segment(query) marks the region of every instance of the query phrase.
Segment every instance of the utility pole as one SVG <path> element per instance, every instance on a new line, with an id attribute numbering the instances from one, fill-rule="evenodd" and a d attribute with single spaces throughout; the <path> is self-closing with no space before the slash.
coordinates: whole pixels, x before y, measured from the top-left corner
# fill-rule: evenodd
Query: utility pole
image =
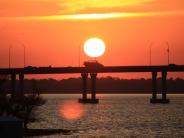
<path id="1" fill-rule="evenodd" d="M 78 48 L 78 64 L 80 68 L 80 64 L 81 52 L 81 45 L 79 45 Z"/>
<path id="2" fill-rule="evenodd" d="M 9 68 L 11 68 L 11 51 L 12 45 L 9 45 Z"/>
<path id="3" fill-rule="evenodd" d="M 152 47 L 153 43 L 151 43 L 149 49 L 149 64 L 151 67 L 152 63 Z"/>
<path id="4" fill-rule="evenodd" d="M 168 65 L 170 64 L 170 47 L 168 42 L 166 42 L 167 46 L 168 46 L 167 51 L 167 53 Z"/>
<path id="5" fill-rule="evenodd" d="M 24 54 L 24 68 L 26 65 L 26 46 L 23 44 L 22 43 Z"/>

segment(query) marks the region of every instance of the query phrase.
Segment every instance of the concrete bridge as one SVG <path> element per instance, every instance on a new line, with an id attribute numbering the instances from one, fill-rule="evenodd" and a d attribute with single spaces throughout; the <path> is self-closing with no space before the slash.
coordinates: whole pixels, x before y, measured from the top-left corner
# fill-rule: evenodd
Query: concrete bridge
<path id="1" fill-rule="evenodd" d="M 169 103 L 169 99 L 167 99 L 167 84 L 166 86 L 167 80 L 167 73 L 170 72 L 184 72 L 184 65 L 177 65 L 171 64 L 167 66 L 114 66 L 107 66 L 87 67 L 34 67 L 30 66 L 23 68 L 0 68 L 0 74 L 5 75 L 11 75 L 11 81 L 12 97 L 14 97 L 15 93 L 15 85 L 16 75 L 20 76 L 19 77 L 19 94 L 22 95 L 24 94 L 24 76 L 28 74 L 71 74 L 80 73 L 82 78 L 83 83 L 82 90 L 82 98 L 78 100 L 80 101 L 78 102 L 85 103 L 98 103 L 99 101 L 96 97 L 96 78 L 98 73 L 123 73 L 138 72 L 142 73 L 146 72 L 150 72 L 150 73 L 152 77 L 152 96 L 150 100 L 151 103 Z M 162 76 L 162 98 L 160 99 L 157 98 L 157 74 L 160 72 Z M 87 98 L 87 79 L 90 74 L 92 87 L 91 90 L 91 98 Z"/>

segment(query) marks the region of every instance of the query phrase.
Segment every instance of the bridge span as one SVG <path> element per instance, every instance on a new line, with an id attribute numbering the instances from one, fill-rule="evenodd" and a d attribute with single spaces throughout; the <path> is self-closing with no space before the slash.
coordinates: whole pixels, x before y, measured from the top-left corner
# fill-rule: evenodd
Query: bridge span
<path id="1" fill-rule="evenodd" d="M 167 73 L 170 72 L 184 72 L 184 65 L 180 65 L 170 64 L 171 65 L 151 66 L 109 66 L 79 67 L 34 67 L 30 66 L 23 68 L 0 68 L 0 74 L 3 75 L 11 75 L 11 94 L 13 98 L 16 95 L 15 90 L 16 75 L 20 76 L 19 77 L 19 87 L 20 91 L 19 94 L 22 95 L 24 94 L 24 76 L 28 74 L 73 74 L 80 73 L 82 78 L 83 83 L 82 90 L 82 98 L 78 100 L 80 101 L 78 102 L 85 103 L 98 103 L 99 101 L 96 97 L 96 78 L 98 73 L 123 73 L 138 72 L 142 73 L 146 72 L 150 72 L 152 77 L 152 96 L 150 100 L 151 103 L 169 103 L 169 98 L 168 100 L 166 96 L 167 94 L 167 83 L 166 85 L 167 79 Z M 157 98 L 157 74 L 160 72 L 162 76 L 162 98 L 160 99 Z M 89 74 L 91 78 L 91 87 L 92 85 L 91 92 L 91 98 L 87 99 L 87 80 Z"/>
<path id="2" fill-rule="evenodd" d="M 8 75 L 11 74 L 66 74 L 85 73 L 94 73 L 92 72 L 99 73 L 112 73 L 131 72 L 164 72 L 162 71 L 171 72 L 184 72 L 184 65 L 173 65 L 165 66 L 167 65 L 163 66 L 113 66 L 95 67 L 96 68 L 89 67 L 91 68 L 83 67 L 34 67 L 30 66 L 23 68 L 0 68 L 0 74 Z"/>

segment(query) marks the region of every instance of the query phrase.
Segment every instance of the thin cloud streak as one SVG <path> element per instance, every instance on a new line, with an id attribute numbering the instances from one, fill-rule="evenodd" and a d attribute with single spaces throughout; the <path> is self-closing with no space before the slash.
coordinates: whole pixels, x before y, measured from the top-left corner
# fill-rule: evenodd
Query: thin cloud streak
<path id="1" fill-rule="evenodd" d="M 0 17 L 0 20 L 36 20 L 40 21 L 49 20 L 75 20 L 95 20 L 112 19 L 130 18 L 139 17 L 143 17 L 160 16 L 169 16 L 184 15 L 184 11 L 166 11 L 162 12 L 143 12 L 129 13 L 121 12 L 107 13 L 103 13 L 85 14 L 77 14 L 65 15 L 61 15 L 43 16 L 28 16 L 10 17 Z"/>
<path id="2" fill-rule="evenodd" d="M 65 0 L 60 0 L 60 4 L 59 4 L 61 7 L 62 8 L 61 13 L 77 13 L 81 11 L 82 10 L 87 10 L 92 9 L 90 10 L 103 9 L 116 8 L 121 7 L 121 8 L 125 7 L 142 5 L 158 1 L 156 0 L 126 0 L 128 1 L 122 0 L 69 0 L 71 1 Z"/>

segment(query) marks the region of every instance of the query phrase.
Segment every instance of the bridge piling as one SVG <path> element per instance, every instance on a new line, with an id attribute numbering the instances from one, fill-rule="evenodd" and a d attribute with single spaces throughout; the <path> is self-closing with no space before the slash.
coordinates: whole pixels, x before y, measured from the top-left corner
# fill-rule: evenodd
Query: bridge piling
<path id="1" fill-rule="evenodd" d="M 157 72 L 152 72 L 152 98 L 153 100 L 157 99 Z"/>
<path id="2" fill-rule="evenodd" d="M 92 73 L 90 74 L 91 78 L 91 88 L 92 92 L 91 95 L 91 99 L 95 100 L 96 98 L 96 79 L 97 73 Z"/>
<path id="3" fill-rule="evenodd" d="M 83 85 L 82 88 L 83 88 L 82 93 L 82 98 L 77 101 L 80 103 L 92 103 L 94 104 L 99 102 L 98 98 L 97 100 L 96 97 L 96 79 L 97 73 L 90 73 L 91 79 L 91 87 L 92 85 L 91 91 L 92 89 L 91 93 L 91 97 L 89 100 L 87 97 L 87 83 L 88 73 L 81 73 Z"/>
<path id="4" fill-rule="evenodd" d="M 15 98 L 15 94 L 16 86 L 15 88 L 16 84 L 16 74 L 11 74 L 11 98 L 14 99 Z"/>
<path id="5" fill-rule="evenodd" d="M 90 73 L 91 79 L 91 88 L 92 92 L 91 93 L 91 98 L 93 103 L 98 103 L 99 101 L 99 99 L 96 99 L 96 81 L 97 73 Z"/>
<path id="6" fill-rule="evenodd" d="M 157 98 L 157 72 L 152 72 L 152 98 L 150 99 L 150 103 L 158 103 L 159 101 Z"/>
<path id="7" fill-rule="evenodd" d="M 83 91 L 82 97 L 83 99 L 87 99 L 87 83 L 88 73 L 82 73 L 81 76 L 82 76 L 83 84 L 83 90 L 82 93 Z"/>
<path id="8" fill-rule="evenodd" d="M 82 98 L 78 99 L 78 102 L 81 103 L 87 103 L 88 99 L 87 98 L 87 83 L 88 73 L 81 73 L 82 81 Z"/>
<path id="9" fill-rule="evenodd" d="M 167 72 L 165 71 L 163 71 L 161 72 L 162 76 L 162 97 L 161 99 L 157 99 L 157 72 L 152 72 L 152 98 L 150 99 L 150 103 L 169 103 L 169 99 L 166 98 L 167 88 L 167 84 L 166 86 L 167 78 L 166 80 L 167 76 Z"/>
<path id="10" fill-rule="evenodd" d="M 168 100 L 166 96 L 167 92 L 167 73 L 168 72 L 164 71 L 162 73 L 162 103 L 168 103 L 170 102 L 169 98 Z"/>
<path id="11" fill-rule="evenodd" d="M 22 96 L 24 95 L 24 74 L 20 73 L 19 76 L 19 86 L 20 94 L 19 92 L 20 96 Z"/>

